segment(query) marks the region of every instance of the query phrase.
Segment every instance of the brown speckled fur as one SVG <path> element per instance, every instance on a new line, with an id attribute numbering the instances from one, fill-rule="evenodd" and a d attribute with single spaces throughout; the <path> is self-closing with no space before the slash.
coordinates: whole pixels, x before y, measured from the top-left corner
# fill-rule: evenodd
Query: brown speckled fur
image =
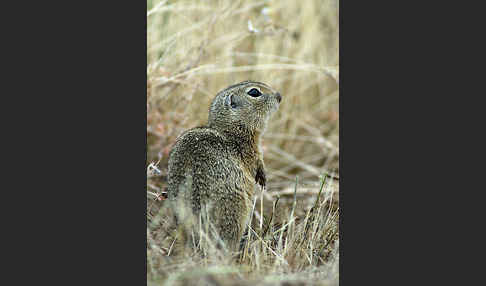
<path id="1" fill-rule="evenodd" d="M 170 153 L 168 179 L 168 197 L 175 211 L 178 222 L 187 226 L 195 226 L 194 217 L 206 211 L 210 222 L 214 225 L 220 237 L 229 249 L 235 250 L 238 246 L 247 224 L 251 210 L 255 184 L 265 187 L 266 179 L 262 153 L 259 146 L 260 138 L 264 131 L 270 115 L 277 110 L 281 99 L 280 94 L 264 83 L 250 81 L 246 81 L 228 87 L 217 94 L 210 107 L 207 126 L 199 127 L 188 130 L 179 136 Z M 246 93 L 254 87 L 261 91 L 262 95 L 258 97 L 252 97 Z"/>

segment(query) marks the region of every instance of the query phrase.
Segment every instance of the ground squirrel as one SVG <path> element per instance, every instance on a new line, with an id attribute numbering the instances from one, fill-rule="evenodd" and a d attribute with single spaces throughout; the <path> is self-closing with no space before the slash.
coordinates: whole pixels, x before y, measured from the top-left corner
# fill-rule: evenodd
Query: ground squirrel
<path id="1" fill-rule="evenodd" d="M 264 83 L 252 81 L 245 81 L 230 86 L 216 94 L 210 106 L 207 126 L 198 127 L 187 130 L 178 137 L 169 155 L 168 186 L 168 197 L 174 209 L 178 223 L 184 220 L 187 227 L 189 219 L 192 215 L 192 227 L 201 222 L 207 226 L 208 220 L 228 250 L 236 250 L 246 228 L 251 213 L 256 183 L 265 188 L 266 179 L 262 152 L 260 146 L 260 138 L 265 130 L 269 116 L 277 110 L 282 99 L 280 94 Z"/>

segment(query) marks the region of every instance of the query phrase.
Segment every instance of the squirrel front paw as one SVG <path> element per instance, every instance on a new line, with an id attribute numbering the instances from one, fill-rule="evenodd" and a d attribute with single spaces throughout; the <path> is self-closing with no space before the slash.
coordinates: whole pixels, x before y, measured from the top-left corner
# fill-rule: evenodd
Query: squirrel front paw
<path id="1" fill-rule="evenodd" d="M 263 188 L 265 188 L 266 184 L 266 177 L 265 172 L 263 168 L 258 168 L 256 174 L 255 179 L 258 184 Z"/>

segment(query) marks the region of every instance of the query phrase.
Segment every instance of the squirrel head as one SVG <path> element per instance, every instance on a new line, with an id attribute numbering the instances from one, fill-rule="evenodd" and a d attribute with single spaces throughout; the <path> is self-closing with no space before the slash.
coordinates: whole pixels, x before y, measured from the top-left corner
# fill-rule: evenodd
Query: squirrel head
<path id="1" fill-rule="evenodd" d="M 268 85 L 260 82 L 250 81 L 246 81 L 232 85 L 217 93 L 210 106 L 208 122 L 209 127 L 222 130 L 232 130 L 245 129 L 254 132 L 263 133 L 266 127 L 267 122 L 270 117 L 278 108 L 282 98 L 280 94 Z"/>

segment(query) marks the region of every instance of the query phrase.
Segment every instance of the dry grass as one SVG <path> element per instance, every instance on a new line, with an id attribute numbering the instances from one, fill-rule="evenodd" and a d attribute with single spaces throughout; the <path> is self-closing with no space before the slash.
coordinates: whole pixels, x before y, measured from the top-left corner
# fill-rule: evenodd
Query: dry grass
<path id="1" fill-rule="evenodd" d="M 311 198 L 300 195 L 297 198 L 298 188 L 294 189 L 293 198 L 288 201 L 282 197 L 275 199 L 271 204 L 262 198 L 263 192 L 256 198 L 253 211 L 253 218 L 248 232 L 244 238 L 241 251 L 236 255 L 230 255 L 227 251 L 216 248 L 215 243 L 218 239 L 206 240 L 208 231 L 200 230 L 201 243 L 185 251 L 178 250 L 176 232 L 169 209 L 162 203 L 150 205 L 149 220 L 147 233 L 148 239 L 147 253 L 148 257 L 148 277 L 150 282 L 171 285 L 202 285 L 197 283 L 205 279 L 220 281 L 215 285 L 277 285 L 281 282 L 309 285 L 336 285 L 339 277 L 338 269 L 339 253 L 338 226 L 339 212 L 334 202 L 332 184 L 323 177 L 317 195 L 312 197 L 312 202 L 303 204 L 297 202 Z"/>
<path id="2" fill-rule="evenodd" d="M 147 165 L 154 162 L 161 173 L 149 172 L 147 197 L 148 217 L 148 280 L 158 284 L 190 284 L 195 281 L 212 285 L 278 285 L 282 282 L 303 281 L 326 285 L 336 284 L 338 277 L 338 243 L 337 234 L 339 185 L 336 180 L 328 179 L 318 200 L 321 183 L 319 176 L 339 172 L 338 86 L 339 64 L 338 44 L 338 2 L 317 0 L 289 1 L 222 1 L 148 1 L 147 22 L 147 111 Z M 246 238 L 245 250 L 239 260 L 234 261 L 215 250 L 211 250 L 211 255 L 201 258 L 195 250 L 190 259 L 168 254 L 172 241 L 168 230 L 170 223 L 169 216 L 161 196 L 165 187 L 168 153 L 177 136 L 184 130 L 206 123 L 209 104 L 216 92 L 231 84 L 248 79 L 258 80 L 269 84 L 282 93 L 283 99 L 279 110 L 270 121 L 263 144 L 268 183 L 266 191 L 256 199 L 251 229 Z M 300 179 L 294 194 L 296 175 Z"/>

